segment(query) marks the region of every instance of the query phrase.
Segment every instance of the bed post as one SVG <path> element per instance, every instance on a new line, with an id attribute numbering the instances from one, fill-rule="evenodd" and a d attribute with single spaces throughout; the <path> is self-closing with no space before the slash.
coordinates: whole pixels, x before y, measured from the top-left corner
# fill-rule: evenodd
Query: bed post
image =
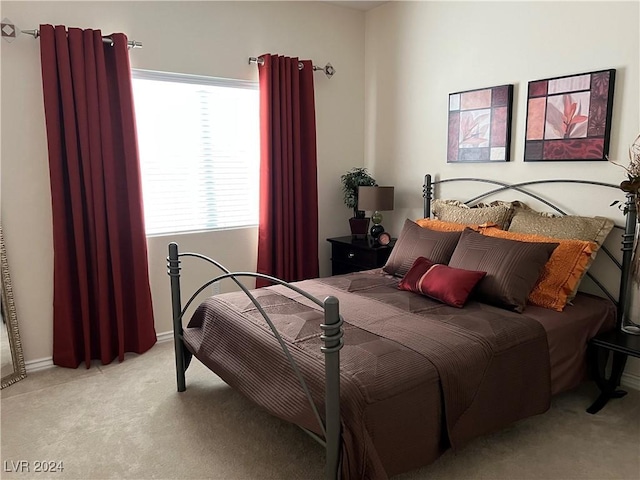
<path id="1" fill-rule="evenodd" d="M 180 262 L 178 252 L 178 246 L 175 242 L 171 242 L 168 247 L 169 251 L 168 264 L 168 273 L 170 277 L 173 320 L 173 328 L 177 383 L 177 388 L 179 392 L 186 391 L 184 346 L 182 338 L 181 300 L 180 285 Z"/>
<path id="2" fill-rule="evenodd" d="M 324 333 L 321 337 L 325 345 L 321 350 L 325 356 L 325 405 L 326 453 L 325 476 L 326 480 L 337 480 L 340 475 L 341 431 L 340 404 L 340 350 L 343 345 L 343 332 L 341 327 L 342 323 L 339 313 L 338 298 L 329 295 L 324 301 L 325 323 L 320 326 Z"/>
<path id="3" fill-rule="evenodd" d="M 431 206 L 432 192 L 433 194 L 432 187 L 433 189 L 432 182 L 432 178 L 430 174 L 426 174 L 425 177 L 425 181 L 423 185 L 423 198 L 424 202 L 423 209 L 423 218 L 431 218 Z"/>
<path id="4" fill-rule="evenodd" d="M 628 301 L 631 276 L 631 267 L 636 231 L 637 220 L 636 193 L 632 192 L 627 192 L 626 196 L 627 198 L 624 210 L 626 214 L 626 220 L 622 243 L 622 267 L 618 307 L 617 326 L 619 330 L 624 320 Z"/>

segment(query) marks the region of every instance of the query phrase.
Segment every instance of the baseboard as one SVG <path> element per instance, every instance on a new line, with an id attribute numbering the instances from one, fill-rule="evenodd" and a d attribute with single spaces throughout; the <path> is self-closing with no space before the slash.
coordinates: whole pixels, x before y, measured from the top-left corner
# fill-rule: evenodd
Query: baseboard
<path id="1" fill-rule="evenodd" d="M 52 357 L 42 358 L 25 362 L 26 373 L 30 373 L 51 368 L 54 366 Z M 173 340 L 173 331 L 168 331 L 157 334 L 157 343 L 161 343 Z"/>
<path id="2" fill-rule="evenodd" d="M 173 339 L 173 330 L 165 332 L 159 333 L 157 335 L 157 343 L 161 343 L 174 340 Z"/>
<path id="3" fill-rule="evenodd" d="M 29 361 L 25 362 L 26 373 L 30 373 L 51 368 L 54 366 L 53 362 L 52 357 L 46 357 L 48 358 L 43 358 Z"/>
<path id="4" fill-rule="evenodd" d="M 640 375 L 633 373 L 623 373 L 621 380 L 621 385 L 625 387 L 634 389 L 640 391 Z"/>

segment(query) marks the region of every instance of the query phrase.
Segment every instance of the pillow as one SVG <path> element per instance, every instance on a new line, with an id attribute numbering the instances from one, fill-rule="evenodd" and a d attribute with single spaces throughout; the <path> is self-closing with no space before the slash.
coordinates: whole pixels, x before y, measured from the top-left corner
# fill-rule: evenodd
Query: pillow
<path id="1" fill-rule="evenodd" d="M 537 281 L 542 270 L 558 243 L 531 243 L 486 236 L 467 228 L 462 234 L 449 263 L 449 267 L 488 272 L 476 289 L 476 294 L 482 301 L 522 313 L 526 305 L 527 298 Z"/>
<path id="2" fill-rule="evenodd" d="M 479 231 L 484 228 L 489 227 L 494 227 L 497 225 L 493 223 L 488 223 L 479 225 L 471 224 L 466 224 L 446 221 L 435 219 L 424 218 L 416 220 L 416 223 L 423 228 L 440 231 L 462 231 L 468 227 L 476 231 Z"/>
<path id="3" fill-rule="evenodd" d="M 604 217 L 556 216 L 552 217 L 547 214 L 529 209 L 518 208 L 515 213 L 508 229 L 511 232 L 534 234 L 542 235 L 559 239 L 571 239 L 595 242 L 599 248 L 603 243 L 614 225 L 613 221 Z"/>
<path id="4" fill-rule="evenodd" d="M 410 269 L 400 282 L 398 288 L 427 296 L 451 306 L 462 308 L 466 302 L 471 292 L 479 281 L 485 276 L 486 272 L 462 270 L 435 263 L 423 257 L 418 257 Z"/>
<path id="5" fill-rule="evenodd" d="M 552 216 L 548 213 L 538 212 L 530 208 L 523 209 L 517 208 L 508 230 L 512 232 L 536 234 L 559 239 L 571 239 L 595 242 L 596 247 L 592 253 L 586 267 L 587 270 L 596 256 L 597 252 L 614 226 L 614 222 L 608 218 L 602 217 L 556 216 Z M 569 296 L 568 300 L 571 301 L 576 296 L 578 285 Z"/>
<path id="6" fill-rule="evenodd" d="M 422 218 L 415 221 L 420 227 L 440 231 L 463 231 L 467 226 L 467 225 L 460 223 L 444 221 L 438 219 Z M 470 229 L 474 226 L 469 225 Z"/>
<path id="7" fill-rule="evenodd" d="M 470 207 L 461 202 L 453 200 L 434 200 L 432 208 L 434 215 L 440 220 L 465 224 L 476 224 L 493 223 L 504 229 L 508 227 L 510 219 L 512 215 L 512 208 L 509 203 L 505 203 L 493 206 L 481 207 Z"/>
<path id="8" fill-rule="evenodd" d="M 591 256 L 597 247 L 596 243 L 587 241 L 556 239 L 538 235 L 517 233 L 505 231 L 495 228 L 485 228 L 481 233 L 488 236 L 519 241 L 543 243 L 557 242 L 558 246 L 553 252 L 544 267 L 537 282 L 528 297 L 528 301 L 535 305 L 559 311 L 563 310 L 569 300 L 570 295 L 577 289 L 578 285 L 584 276 L 591 261 Z"/>
<path id="9" fill-rule="evenodd" d="M 461 232 L 441 232 L 424 228 L 407 219 L 391 253 L 383 269 L 387 273 L 397 276 L 404 276 L 418 257 L 425 257 L 436 263 L 447 264 L 460 238 Z"/>

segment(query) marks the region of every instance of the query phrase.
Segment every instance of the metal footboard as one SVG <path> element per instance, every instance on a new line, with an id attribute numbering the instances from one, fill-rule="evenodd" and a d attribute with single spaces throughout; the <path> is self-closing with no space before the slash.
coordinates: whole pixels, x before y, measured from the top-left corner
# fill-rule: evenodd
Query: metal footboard
<path id="1" fill-rule="evenodd" d="M 167 259 L 168 273 L 171 283 L 174 341 L 177 382 L 177 388 L 180 393 L 186 390 L 186 381 L 185 372 L 189 365 L 192 355 L 185 346 L 183 336 L 182 319 L 186 311 L 199 293 L 212 284 L 228 278 L 232 280 L 249 298 L 272 330 L 296 376 L 317 420 L 324 439 L 307 429 L 303 429 L 326 448 L 325 478 L 334 480 L 340 478 L 342 441 L 340 411 L 340 351 L 343 345 L 343 320 L 339 313 L 339 303 L 337 297 L 329 296 L 322 301 L 294 285 L 274 277 L 252 272 L 231 272 L 217 261 L 203 255 L 194 253 L 179 253 L 177 244 L 172 242 L 169 246 L 169 255 Z M 275 284 L 281 285 L 302 295 L 322 308 L 324 312 L 324 323 L 319 326 L 323 332 L 320 339 L 325 343 L 321 350 L 325 357 L 325 420 L 323 421 L 312 398 L 310 391 L 298 366 L 284 341 L 269 317 L 253 294 L 238 279 L 248 277 L 267 279 Z M 181 257 L 194 257 L 205 261 L 220 269 L 223 273 L 209 280 L 196 290 L 183 307 L 181 299 L 180 281 Z"/>

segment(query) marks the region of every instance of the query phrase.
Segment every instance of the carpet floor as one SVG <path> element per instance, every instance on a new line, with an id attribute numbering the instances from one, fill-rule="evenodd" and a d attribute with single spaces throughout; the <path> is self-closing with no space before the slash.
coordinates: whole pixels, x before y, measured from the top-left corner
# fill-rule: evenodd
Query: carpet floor
<path id="1" fill-rule="evenodd" d="M 143 355 L 128 355 L 123 363 L 75 370 L 54 368 L 34 373 L 1 392 L 1 455 L 2 479 L 322 479 L 324 455 L 322 448 L 298 428 L 272 417 L 232 390 L 195 359 L 187 373 L 187 392 L 176 393 L 172 342 L 157 345 Z M 469 479 L 498 480 L 553 479 L 640 480 L 640 392 L 632 391 L 624 398 L 612 401 L 596 416 L 584 412 L 596 396 L 596 389 L 590 382 L 574 391 L 556 396 L 549 412 L 520 422 L 502 431 L 476 439 L 460 451 L 447 453 L 431 465 L 399 476 L 394 479 Z M 51 472 L 35 472 L 35 467 L 54 467 Z"/>

